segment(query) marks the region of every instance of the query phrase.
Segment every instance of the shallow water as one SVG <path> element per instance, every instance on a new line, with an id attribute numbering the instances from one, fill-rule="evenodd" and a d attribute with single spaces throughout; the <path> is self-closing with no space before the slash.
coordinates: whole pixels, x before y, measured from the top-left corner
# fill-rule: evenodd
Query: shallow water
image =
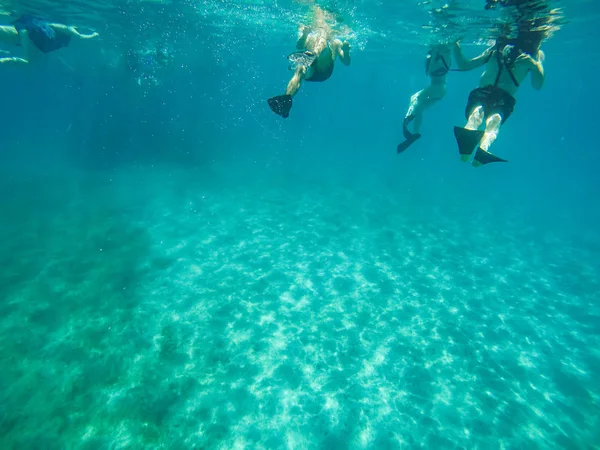
<path id="1" fill-rule="evenodd" d="M 266 99 L 284 88 L 289 75 L 285 56 L 294 50 L 295 22 L 305 13 L 301 4 L 225 3 L 112 4 L 107 2 L 64 4 L 41 2 L 21 4 L 20 8 L 45 9 L 106 34 L 97 42 L 76 44 L 58 58 L 31 72 L 0 71 L 8 107 L 1 109 L 0 230 L 0 449 L 292 448 L 593 449 L 600 443 L 600 218 L 594 137 L 595 71 L 579 69 L 583 56 L 593 65 L 593 42 L 574 49 L 570 43 L 586 41 L 595 4 L 580 1 L 565 8 L 566 23 L 545 46 L 547 77 L 543 91 L 521 86 L 514 115 L 503 127 L 494 149 L 510 163 L 476 169 L 459 162 L 451 127 L 463 123 L 465 101 L 481 72 L 451 75 L 446 98 L 425 114 L 422 138 L 403 155 L 394 154 L 409 96 L 424 86 L 423 59 L 431 29 L 420 19 L 433 17 L 416 3 L 405 10 L 373 2 L 337 5 L 353 20 L 352 67 L 337 67 L 330 82 L 302 86 L 289 119 L 283 120 L 269 112 Z M 176 64 L 160 75 L 159 86 L 140 85 L 119 62 L 123 51 L 141 45 L 146 35 L 171 43 Z M 147 26 L 177 8 L 172 35 Z M 124 21 L 105 21 L 115 12 L 109 6 L 131 12 Z M 474 55 L 489 37 L 482 32 L 481 40 L 464 46 Z M 121 28 L 140 38 L 126 45 Z M 200 12 L 205 22 L 189 15 L 188 7 Z M 472 16 L 495 21 L 478 10 Z M 220 25 L 219 13 L 231 20 Z"/>

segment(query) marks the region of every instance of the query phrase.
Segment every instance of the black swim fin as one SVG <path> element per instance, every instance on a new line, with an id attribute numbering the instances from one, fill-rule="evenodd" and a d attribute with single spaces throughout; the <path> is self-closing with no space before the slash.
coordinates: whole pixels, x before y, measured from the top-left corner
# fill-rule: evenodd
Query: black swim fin
<path id="1" fill-rule="evenodd" d="M 496 162 L 508 162 L 508 161 L 498 157 L 488 152 L 478 148 L 476 152 L 475 156 L 473 160 L 473 165 L 477 167 L 483 165 Z"/>
<path id="2" fill-rule="evenodd" d="M 397 152 L 398 154 L 403 152 L 408 149 L 411 145 L 421 137 L 421 134 L 409 134 L 409 135 L 405 141 L 397 145 Z"/>
<path id="3" fill-rule="evenodd" d="M 484 134 L 484 131 L 478 130 L 473 130 L 467 129 L 460 127 L 454 126 L 454 132 L 455 136 L 459 149 L 459 153 L 462 155 L 468 155 L 472 154 L 475 149 L 478 145 Z"/>
<path id="4" fill-rule="evenodd" d="M 272 111 L 284 118 L 287 118 L 292 107 L 292 97 L 288 94 L 283 94 L 285 95 L 276 96 L 268 99 L 268 103 Z"/>

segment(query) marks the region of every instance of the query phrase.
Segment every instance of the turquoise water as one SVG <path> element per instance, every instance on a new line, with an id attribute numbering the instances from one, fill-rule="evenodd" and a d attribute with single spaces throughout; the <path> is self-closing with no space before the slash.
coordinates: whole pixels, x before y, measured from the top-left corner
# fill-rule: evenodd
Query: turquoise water
<path id="1" fill-rule="evenodd" d="M 595 128 L 597 49 L 590 41 L 598 6 L 583 1 L 563 6 L 567 21 L 546 45 L 546 86 L 539 92 L 524 84 L 517 94 L 517 107 L 492 148 L 510 162 L 476 169 L 459 162 L 452 126 L 463 124 L 466 96 L 477 83 L 480 71 L 449 76 L 447 97 L 424 115 L 423 137 L 401 156 L 395 153 L 409 96 L 427 84 L 422 69 L 430 16 L 426 5 L 387 6 L 375 2 L 339 3 L 351 28 L 352 66 L 337 66 L 329 82 L 302 86 L 288 120 L 271 113 L 265 99 L 282 92 L 289 76 L 285 55 L 293 50 L 296 24 L 307 8 L 300 3 L 151 3 L 120 5 L 94 1 L 63 10 L 57 4 L 4 2 L 6 10 L 50 11 L 61 20 L 99 31 L 99 41 L 77 43 L 35 70 L 0 69 L 6 107 L 0 110 L 0 183 L 0 447 L 4 449 L 388 449 L 594 449 L 600 441 L 600 229 Z M 121 64 L 123 49 L 143 45 L 149 35 L 172 45 L 174 64 L 157 74 L 160 84 L 142 83 Z M 487 29 L 480 2 L 462 2 L 473 10 L 467 34 Z M 464 45 L 470 55 L 482 50 L 485 44 L 473 39 Z M 167 17 L 175 24 L 163 33 L 152 26 Z"/>

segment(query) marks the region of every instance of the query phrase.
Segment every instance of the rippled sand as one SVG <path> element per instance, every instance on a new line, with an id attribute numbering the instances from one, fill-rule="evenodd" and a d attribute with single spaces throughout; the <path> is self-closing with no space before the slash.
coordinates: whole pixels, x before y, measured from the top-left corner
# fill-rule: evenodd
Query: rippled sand
<path id="1" fill-rule="evenodd" d="M 15 198 L 3 207 L 3 229 L 0 319 L 0 443 L 3 448 L 183 448 L 258 449 L 291 448 L 453 448 L 593 448 L 600 440 L 600 327 L 598 246 L 575 246 L 550 233 L 540 234 L 524 223 L 504 221 L 500 225 L 492 214 L 454 216 L 443 208 L 427 219 L 414 217 L 393 190 L 376 192 L 347 186 L 212 182 L 204 177 L 136 170 L 88 182 L 14 185 Z"/>

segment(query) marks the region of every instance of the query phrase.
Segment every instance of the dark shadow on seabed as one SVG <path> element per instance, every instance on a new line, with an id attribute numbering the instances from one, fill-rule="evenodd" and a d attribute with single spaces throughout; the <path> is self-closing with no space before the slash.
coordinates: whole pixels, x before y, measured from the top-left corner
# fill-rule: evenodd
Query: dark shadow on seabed
<path id="1" fill-rule="evenodd" d="M 136 329 L 130 319 L 139 303 L 138 288 L 144 279 L 149 250 L 149 240 L 146 232 L 135 224 L 135 208 L 123 201 L 109 182 L 68 174 L 26 176 L 23 171 L 9 173 L 5 170 L 0 179 L 0 265 L 0 367 L 0 448 L 62 448 L 72 432 L 78 432 L 97 406 L 96 393 L 110 386 L 123 375 L 136 347 L 145 339 L 143 330 Z M 124 348 L 111 348 L 116 339 Z"/>

